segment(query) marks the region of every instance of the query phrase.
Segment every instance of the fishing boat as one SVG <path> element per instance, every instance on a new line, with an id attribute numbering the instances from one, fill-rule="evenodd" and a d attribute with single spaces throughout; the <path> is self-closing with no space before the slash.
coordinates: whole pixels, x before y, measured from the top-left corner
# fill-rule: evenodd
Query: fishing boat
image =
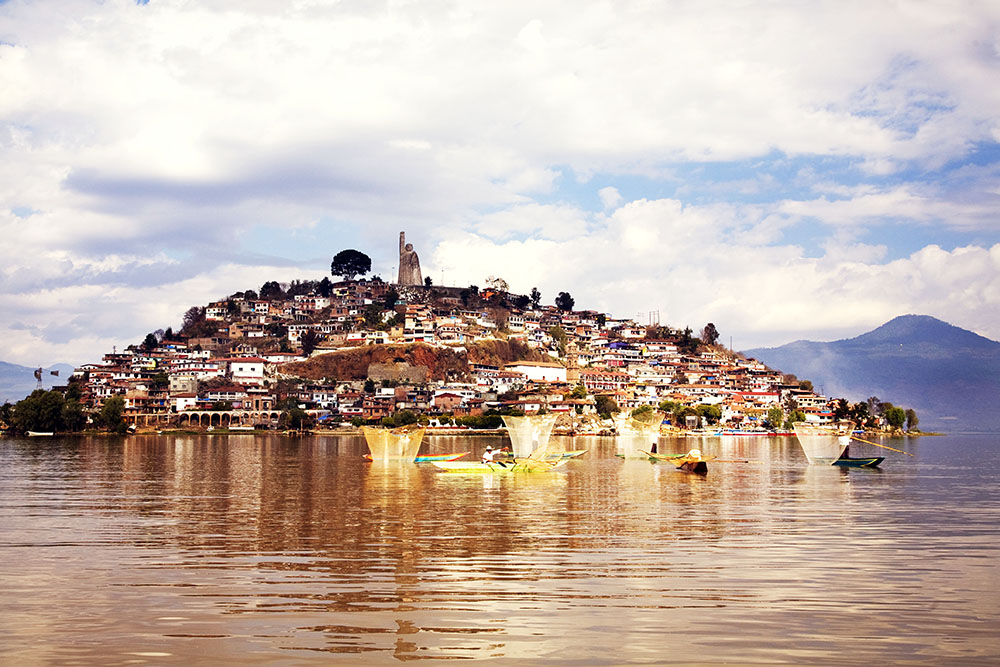
<path id="1" fill-rule="evenodd" d="M 502 474 L 511 473 L 540 473 L 549 472 L 565 464 L 570 459 L 564 458 L 553 460 L 528 457 L 524 459 L 518 459 L 512 463 L 493 462 L 431 461 L 433 465 L 446 472 L 453 473 L 469 473 L 473 474 L 496 473 Z"/>
<path id="2" fill-rule="evenodd" d="M 878 467 L 885 457 L 854 457 L 842 456 L 835 461 L 834 461 L 833 465 L 845 467 L 856 467 L 871 468 Z"/>
<path id="3" fill-rule="evenodd" d="M 467 455 L 469 452 L 461 452 L 459 453 L 451 453 L 436 455 L 419 455 L 414 458 L 414 463 L 421 463 L 439 461 L 454 461 Z M 372 457 L 370 453 L 364 455 L 363 458 L 367 461 L 372 461 Z"/>
<path id="4" fill-rule="evenodd" d="M 668 462 L 673 464 L 679 469 L 683 471 L 703 474 L 708 472 L 707 462 L 713 460 L 715 456 L 703 457 L 699 449 L 693 449 L 685 454 L 664 454 L 652 453 L 641 450 L 638 450 L 647 456 L 651 461 L 658 462 Z"/>
<path id="5" fill-rule="evenodd" d="M 28 430 L 27 433 L 28 437 L 49 437 L 54 436 L 54 432 L 42 432 L 32 431 Z"/>
<path id="6" fill-rule="evenodd" d="M 850 463 L 838 464 L 839 460 L 851 461 L 850 456 L 842 460 L 842 455 L 849 445 L 854 426 L 853 422 L 845 420 L 822 425 L 803 422 L 795 422 L 793 426 L 798 440 L 809 463 L 817 465 L 844 465 L 851 466 Z"/>

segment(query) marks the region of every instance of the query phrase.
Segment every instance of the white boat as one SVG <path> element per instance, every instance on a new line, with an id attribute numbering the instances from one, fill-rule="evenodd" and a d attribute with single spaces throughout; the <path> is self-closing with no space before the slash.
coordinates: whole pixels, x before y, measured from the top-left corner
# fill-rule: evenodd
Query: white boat
<path id="1" fill-rule="evenodd" d="M 49 437 L 54 436 L 54 432 L 42 432 L 32 431 L 28 430 L 27 435 L 30 437 Z"/>
<path id="2" fill-rule="evenodd" d="M 797 438 L 809 463 L 821 465 L 834 465 L 839 459 L 849 444 L 855 423 L 848 421 L 839 421 L 828 424 L 815 424 L 804 422 L 794 422 L 793 427 Z"/>

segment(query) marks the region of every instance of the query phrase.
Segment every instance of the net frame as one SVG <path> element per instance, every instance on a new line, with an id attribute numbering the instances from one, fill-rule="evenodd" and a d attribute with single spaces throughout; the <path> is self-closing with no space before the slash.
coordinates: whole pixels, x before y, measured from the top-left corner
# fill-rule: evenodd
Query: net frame
<path id="1" fill-rule="evenodd" d="M 363 426 L 361 430 L 364 435 L 373 461 L 386 461 L 399 460 L 412 462 L 416 457 L 420 447 L 425 430 L 422 426 L 411 425 L 392 429 Z"/>
<path id="2" fill-rule="evenodd" d="M 849 444 L 854 425 L 852 421 L 838 421 L 831 424 L 817 424 L 805 422 L 796 422 L 792 425 L 800 445 L 810 465 L 833 465 L 842 455 Z"/>
<path id="3" fill-rule="evenodd" d="M 511 441 L 513 454 L 517 458 L 526 458 L 530 457 L 536 459 L 543 458 L 549 452 L 552 430 L 559 415 L 549 413 L 544 415 L 501 416 Z"/>
<path id="4" fill-rule="evenodd" d="M 653 411 L 647 419 L 640 420 L 635 418 L 628 412 L 622 412 L 612 418 L 617 432 L 616 445 L 616 454 L 628 458 L 647 458 L 651 443 L 658 441 L 661 427 L 665 414 L 659 411 Z"/>

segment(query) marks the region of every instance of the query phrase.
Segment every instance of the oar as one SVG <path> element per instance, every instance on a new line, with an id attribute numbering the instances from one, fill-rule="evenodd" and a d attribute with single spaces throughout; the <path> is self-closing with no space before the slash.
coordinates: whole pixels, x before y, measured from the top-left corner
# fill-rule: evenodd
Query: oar
<path id="1" fill-rule="evenodd" d="M 878 447 L 899 453 L 903 453 L 910 456 L 915 456 L 908 452 L 901 450 L 882 445 L 853 436 L 851 436 L 852 439 L 860 442 Z"/>

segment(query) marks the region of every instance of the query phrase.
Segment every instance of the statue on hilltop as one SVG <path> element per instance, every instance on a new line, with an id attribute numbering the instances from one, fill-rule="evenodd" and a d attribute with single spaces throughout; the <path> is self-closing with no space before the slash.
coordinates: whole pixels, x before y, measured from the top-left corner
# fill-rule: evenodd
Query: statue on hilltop
<path id="1" fill-rule="evenodd" d="M 399 264 L 397 284 L 405 286 L 419 286 L 424 285 L 421 272 L 418 255 L 413 249 L 413 245 L 405 242 L 405 232 L 400 232 L 399 243 Z"/>

